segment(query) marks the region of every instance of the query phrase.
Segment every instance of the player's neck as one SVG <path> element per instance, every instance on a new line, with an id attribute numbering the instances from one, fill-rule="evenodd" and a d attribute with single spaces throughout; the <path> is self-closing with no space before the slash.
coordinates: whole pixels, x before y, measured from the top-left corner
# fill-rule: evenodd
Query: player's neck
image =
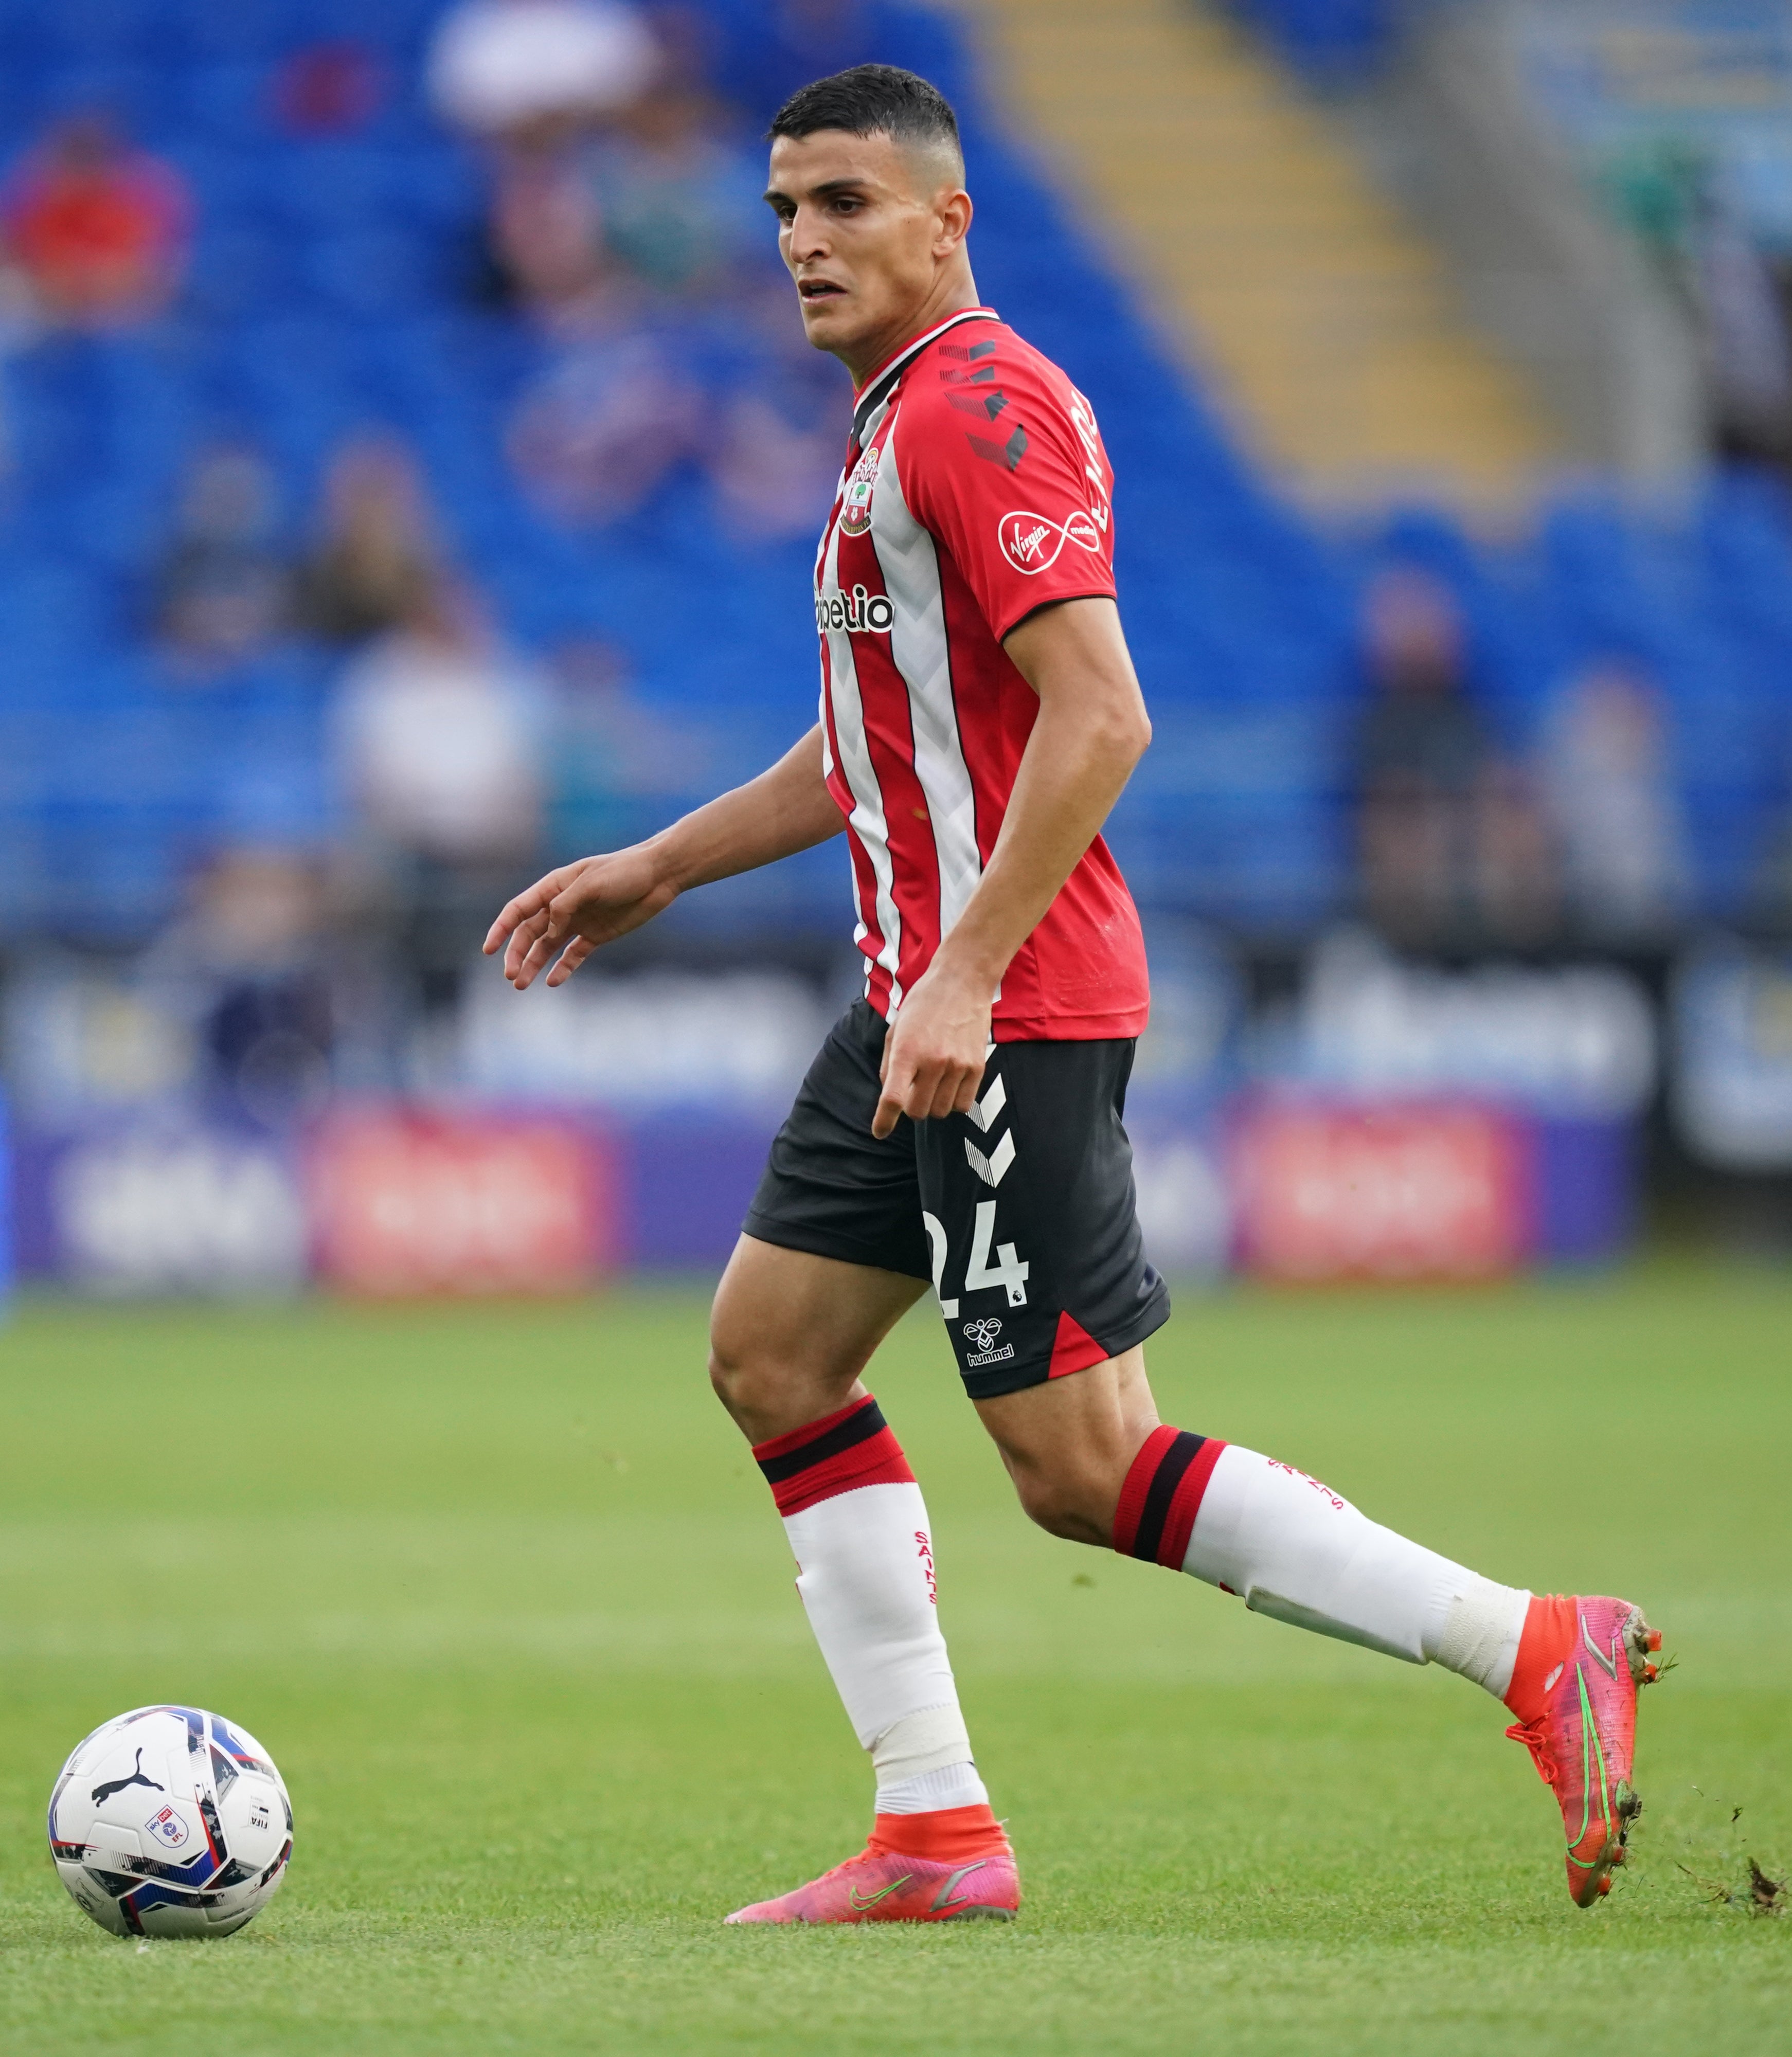
<path id="1" fill-rule="evenodd" d="M 967 268 L 939 280 L 923 303 L 869 339 L 836 353 L 852 377 L 855 394 L 862 390 L 878 371 L 909 343 L 957 313 L 981 305 L 974 281 Z"/>

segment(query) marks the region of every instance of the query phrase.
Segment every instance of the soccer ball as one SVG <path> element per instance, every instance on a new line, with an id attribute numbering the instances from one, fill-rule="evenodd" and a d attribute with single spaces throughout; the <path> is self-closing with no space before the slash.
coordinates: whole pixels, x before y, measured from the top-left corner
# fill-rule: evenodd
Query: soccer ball
<path id="1" fill-rule="evenodd" d="M 164 1705 L 135 1710 L 107 1722 L 77 1746 L 55 1782 L 47 1812 L 50 1852 L 58 1874 L 72 1897 L 100 1927 L 118 1936 L 215 1938 L 244 1926 L 276 1891 L 292 1849 L 292 1817 L 283 1781 L 263 1747 L 248 1732 L 204 1710 Z"/>

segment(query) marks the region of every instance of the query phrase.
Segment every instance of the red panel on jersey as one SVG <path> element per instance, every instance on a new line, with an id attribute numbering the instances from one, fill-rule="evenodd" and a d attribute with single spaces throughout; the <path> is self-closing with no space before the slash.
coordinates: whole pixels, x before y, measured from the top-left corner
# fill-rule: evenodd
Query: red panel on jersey
<path id="1" fill-rule="evenodd" d="M 1061 372 L 984 309 L 958 315 L 896 355 L 860 394 L 847 465 L 817 560 L 816 612 L 823 646 L 823 715 L 835 767 L 830 786 L 848 819 L 870 999 L 887 1015 L 893 992 L 912 989 L 967 901 L 993 848 L 1039 704 L 1000 639 L 1041 605 L 1113 593 L 1111 472 L 1091 409 Z M 1144 1026 L 1149 997 L 1142 939 L 1132 898 L 1105 844 L 1097 838 L 1009 969 L 993 1010 L 997 1040 L 1136 1036 Z"/>
<path id="2" fill-rule="evenodd" d="M 1060 371 L 1001 324 L 971 325 L 935 344 L 902 373 L 899 397 L 904 493 L 913 513 L 950 556 L 996 642 L 1040 605 L 1076 596 L 1114 595 L 1111 503 L 1112 474 L 1089 406 Z"/>

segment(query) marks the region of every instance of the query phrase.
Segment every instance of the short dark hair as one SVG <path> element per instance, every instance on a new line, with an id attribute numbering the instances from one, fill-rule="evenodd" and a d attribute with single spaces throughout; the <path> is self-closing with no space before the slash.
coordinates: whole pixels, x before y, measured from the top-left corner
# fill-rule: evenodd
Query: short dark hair
<path id="1" fill-rule="evenodd" d="M 795 92 L 778 111 L 767 132 L 768 141 L 782 137 L 799 139 L 823 130 L 838 130 L 858 136 L 886 134 L 898 145 L 946 145 L 962 161 L 961 145 L 957 118 L 950 104 L 933 84 L 910 71 L 884 64 L 866 62 L 817 81 Z"/>

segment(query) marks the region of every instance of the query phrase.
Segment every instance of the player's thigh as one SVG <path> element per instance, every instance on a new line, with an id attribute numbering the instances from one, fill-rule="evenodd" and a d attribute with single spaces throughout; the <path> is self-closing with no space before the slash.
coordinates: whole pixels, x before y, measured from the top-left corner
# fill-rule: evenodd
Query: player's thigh
<path id="1" fill-rule="evenodd" d="M 893 1322 L 923 1291 L 929 1275 L 913 1124 L 903 1119 L 887 1139 L 872 1136 L 885 1023 L 862 1001 L 846 1012 L 819 1052 L 771 1148 L 739 1245 L 718 1294 L 712 1326 L 712 1374 L 724 1402 L 756 1442 L 827 1414 L 851 1395 L 858 1373 Z"/>
<path id="2" fill-rule="evenodd" d="M 746 1233 L 740 1237 L 717 1292 L 712 1318 L 711 1373 L 720 1396 L 751 1441 L 761 1442 L 821 1417 L 855 1396 L 859 1373 L 890 1330 L 926 1288 L 912 1276 L 767 1243 Z"/>
<path id="3" fill-rule="evenodd" d="M 1140 1345 L 1080 1371 L 975 1402 L 980 1418 L 997 1448 L 1028 1514 L 1053 1532 L 1097 1544 L 1109 1541 L 1121 1488 L 1135 1456 L 1160 1421 L 1145 1369 L 1144 1346 Z"/>

